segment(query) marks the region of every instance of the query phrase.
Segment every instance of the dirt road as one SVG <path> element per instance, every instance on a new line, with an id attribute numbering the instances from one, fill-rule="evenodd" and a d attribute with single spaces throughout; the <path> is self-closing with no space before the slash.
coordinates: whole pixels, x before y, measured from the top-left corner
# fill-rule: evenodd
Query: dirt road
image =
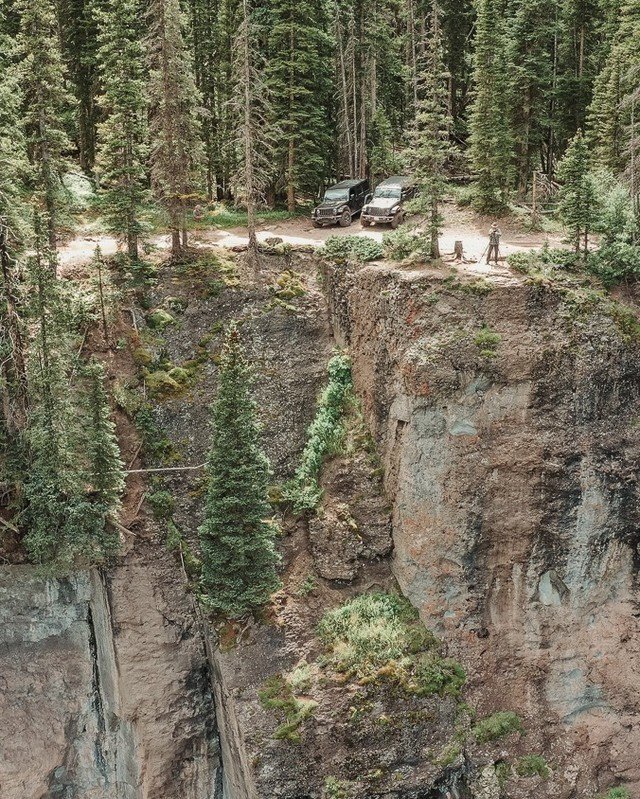
<path id="1" fill-rule="evenodd" d="M 488 231 L 491 220 L 480 218 L 471 211 L 448 204 L 444 206 L 444 228 L 440 241 L 441 253 L 453 253 L 455 240 L 462 240 L 465 255 L 469 260 L 479 262 L 488 242 Z M 258 237 L 260 241 L 277 236 L 287 243 L 303 245 L 321 246 L 328 236 L 356 235 L 381 241 L 388 227 L 362 228 L 357 218 L 349 228 L 332 227 L 319 229 L 314 228 L 309 219 L 299 218 L 258 228 Z M 118 242 L 112 236 L 79 236 L 60 247 L 59 260 L 62 269 L 90 261 L 97 244 L 106 256 L 115 254 L 119 250 Z M 500 250 L 503 257 L 515 252 L 540 248 L 546 241 L 552 246 L 561 246 L 561 238 L 558 234 L 534 233 L 518 231 L 500 222 L 503 233 Z M 194 231 L 191 235 L 191 244 L 195 246 L 215 244 L 226 247 L 241 246 L 247 244 L 247 232 L 245 227 L 229 229 L 215 229 Z M 169 249 L 170 237 L 167 233 L 151 236 L 149 243 L 160 250 Z"/>

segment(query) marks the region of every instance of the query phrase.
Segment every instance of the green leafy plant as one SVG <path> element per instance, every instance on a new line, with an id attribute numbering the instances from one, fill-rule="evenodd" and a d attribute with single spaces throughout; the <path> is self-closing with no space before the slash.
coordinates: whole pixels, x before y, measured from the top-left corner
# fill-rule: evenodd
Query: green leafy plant
<path id="1" fill-rule="evenodd" d="M 282 724 L 275 730 L 273 738 L 287 740 L 294 743 L 299 743 L 301 739 L 299 728 L 305 720 L 312 716 L 317 705 L 315 701 L 298 699 L 288 681 L 279 674 L 268 679 L 258 694 L 261 703 L 264 708 L 275 710 L 283 720 Z"/>
<path id="2" fill-rule="evenodd" d="M 319 624 L 318 632 L 327 649 L 326 661 L 338 671 L 357 678 L 363 684 L 388 681 L 396 683 L 409 693 L 424 696 L 433 694 L 458 696 L 466 679 L 463 668 L 453 660 L 440 658 L 437 651 L 438 642 L 434 635 L 422 625 L 414 608 L 400 595 L 385 593 L 373 593 L 361 595 L 341 606 L 327 612 Z"/>
<path id="3" fill-rule="evenodd" d="M 359 236 L 352 235 L 350 236 L 331 236 L 327 238 L 324 245 L 319 251 L 322 256 L 330 260 L 339 261 L 351 260 L 355 261 L 364 262 L 376 260 L 382 257 L 383 253 L 382 246 L 376 241 L 372 239 Z"/>
<path id="4" fill-rule="evenodd" d="M 480 349 L 480 353 L 483 357 L 492 358 L 496 356 L 496 346 L 500 343 L 501 339 L 500 335 L 485 326 L 477 333 L 474 339 L 476 346 Z"/>
<path id="5" fill-rule="evenodd" d="M 516 732 L 522 733 L 524 730 L 521 720 L 518 715 L 511 711 L 499 711 L 488 717 L 477 722 L 473 727 L 471 732 L 473 736 L 478 743 L 484 743 L 501 738 Z"/>
<path id="6" fill-rule="evenodd" d="M 385 233 L 383 237 L 383 249 L 385 257 L 397 261 L 401 261 L 413 257 L 427 260 L 431 258 L 430 245 L 430 240 L 425 234 L 415 232 L 408 228 L 403 226 L 392 232 Z"/>
<path id="7" fill-rule="evenodd" d="M 523 756 L 517 761 L 516 767 L 516 771 L 519 776 L 528 777 L 539 776 L 543 779 L 547 779 L 551 773 L 546 761 L 543 756 L 531 754 Z"/>
<path id="8" fill-rule="evenodd" d="M 322 493 L 318 480 L 322 466 L 326 458 L 339 451 L 345 436 L 344 416 L 353 398 L 353 390 L 350 361 L 345 355 L 335 355 L 328 364 L 328 383 L 319 400 L 316 415 L 307 433 L 308 437 L 302 456 L 301 462 L 292 480 L 283 487 L 282 496 L 285 501 L 291 502 L 296 513 L 315 509 L 321 499 Z"/>
<path id="9" fill-rule="evenodd" d="M 629 791 L 625 788 L 620 786 L 612 788 L 605 794 L 600 795 L 599 799 L 631 799 L 631 795 Z"/>

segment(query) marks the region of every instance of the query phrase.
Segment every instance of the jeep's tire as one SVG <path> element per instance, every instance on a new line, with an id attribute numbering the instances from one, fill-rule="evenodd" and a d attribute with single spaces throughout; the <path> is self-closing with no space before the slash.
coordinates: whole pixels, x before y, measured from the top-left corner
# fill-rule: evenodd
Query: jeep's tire
<path id="1" fill-rule="evenodd" d="M 312 226 L 315 228 L 321 228 L 322 226 L 323 225 L 319 222 L 315 220 L 312 220 Z"/>
<path id="2" fill-rule="evenodd" d="M 361 226 L 364 227 L 369 227 L 371 224 L 371 222 L 367 220 L 361 219 Z"/>
<path id="3" fill-rule="evenodd" d="M 345 209 L 341 215 L 339 219 L 339 225 L 342 227 L 347 227 L 351 225 L 352 221 L 351 213 L 349 209 Z"/>
<path id="4" fill-rule="evenodd" d="M 404 221 L 404 217 L 402 213 L 400 213 L 395 216 L 391 222 L 391 226 L 393 230 L 397 229 L 400 224 Z"/>

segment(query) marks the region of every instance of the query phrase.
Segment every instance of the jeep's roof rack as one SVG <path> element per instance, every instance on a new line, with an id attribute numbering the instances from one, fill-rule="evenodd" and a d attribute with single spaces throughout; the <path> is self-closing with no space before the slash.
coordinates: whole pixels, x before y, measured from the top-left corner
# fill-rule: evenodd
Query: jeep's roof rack
<path id="1" fill-rule="evenodd" d="M 403 187 L 409 185 L 413 182 L 411 177 L 406 175 L 395 175 L 388 178 L 382 181 L 377 186 L 398 186 Z"/>
<path id="2" fill-rule="evenodd" d="M 351 188 L 360 184 L 368 182 L 364 177 L 363 179 L 354 179 L 344 180 L 339 183 L 330 186 L 331 189 L 336 189 Z"/>

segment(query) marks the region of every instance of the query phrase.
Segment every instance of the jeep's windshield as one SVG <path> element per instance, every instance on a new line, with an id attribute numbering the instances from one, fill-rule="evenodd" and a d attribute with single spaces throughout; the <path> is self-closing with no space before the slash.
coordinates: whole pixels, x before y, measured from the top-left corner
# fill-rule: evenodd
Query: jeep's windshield
<path id="1" fill-rule="evenodd" d="M 334 202 L 337 201 L 348 201 L 349 197 L 348 190 L 342 189 L 330 189 L 325 192 L 324 197 L 324 201 Z"/>
<path id="2" fill-rule="evenodd" d="M 401 199 L 401 188 L 397 186 L 383 186 L 377 188 L 374 194 L 374 198 L 390 198 Z"/>

